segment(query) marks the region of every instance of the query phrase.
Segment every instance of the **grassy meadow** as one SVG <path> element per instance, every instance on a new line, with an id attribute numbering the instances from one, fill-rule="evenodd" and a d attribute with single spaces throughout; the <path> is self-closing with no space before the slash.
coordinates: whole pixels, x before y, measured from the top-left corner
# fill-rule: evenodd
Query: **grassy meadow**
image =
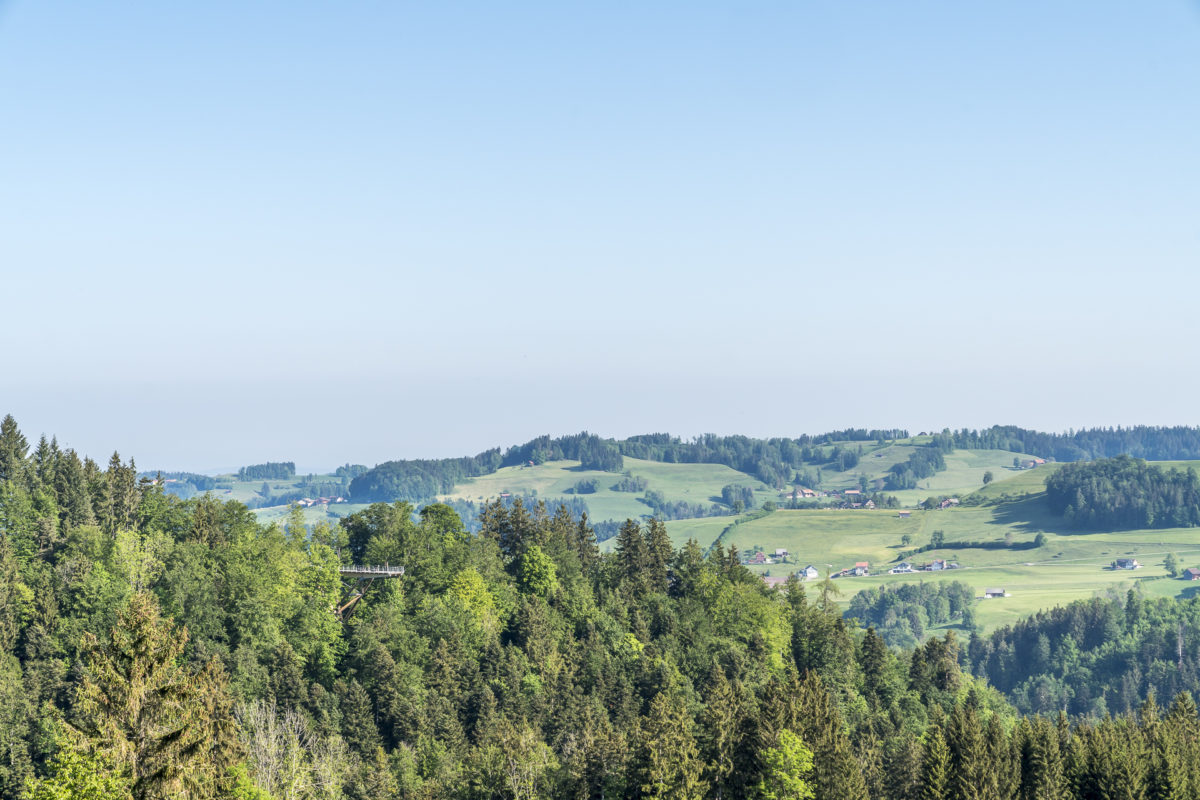
<path id="1" fill-rule="evenodd" d="M 630 518 L 636 519 L 651 513 L 651 508 L 638 499 L 645 493 L 618 492 L 610 488 L 623 478 L 621 474 L 582 469 L 578 461 L 564 460 L 544 463 L 533 467 L 505 467 L 492 474 L 471 479 L 454 487 L 443 499 L 459 498 L 477 503 L 496 498 L 505 491 L 514 495 L 533 494 L 550 504 L 559 499 L 573 496 L 573 487 L 581 480 L 597 479 L 599 487 L 595 493 L 578 495 L 588 506 L 591 518 L 598 521 L 610 519 L 621 521 Z M 721 489 L 730 483 L 753 487 L 757 504 L 778 499 L 778 493 L 750 476 L 722 465 L 710 464 L 676 464 L 655 462 L 626 457 L 623 468 L 633 476 L 647 479 L 647 489 L 662 492 L 667 500 L 709 505 L 720 500 Z M 727 525 L 733 518 L 726 518 Z"/>
<path id="2" fill-rule="evenodd" d="M 792 554 L 789 563 L 752 567 L 759 574 L 782 575 L 811 563 L 825 575 L 831 563 L 835 571 L 865 560 L 885 574 L 837 580 L 844 604 L 861 588 L 901 581 L 958 580 L 970 585 L 980 597 L 986 587 L 1004 588 L 1011 597 L 981 601 L 975 610 L 978 623 L 986 631 L 1037 611 L 1109 591 L 1124 592 L 1135 584 L 1151 596 L 1185 596 L 1200 589 L 1195 583 L 1168 577 L 1162 562 L 1167 553 L 1177 554 L 1181 568 L 1200 565 L 1200 528 L 1088 533 L 1069 529 L 1044 509 L 1041 493 L 1045 477 L 1054 467 L 1050 466 L 1014 472 L 1006 479 L 998 479 L 979 493 L 989 504 L 928 511 L 915 510 L 905 519 L 895 511 L 861 510 L 780 511 L 733 528 L 725 541 L 743 551 L 759 547 L 769 553 L 784 547 Z M 942 531 L 947 546 L 903 559 L 919 564 L 938 558 L 959 562 L 961 569 L 889 576 L 886 572 L 908 549 L 929 544 L 935 530 Z M 1110 569 L 1111 562 L 1118 558 L 1136 558 L 1144 566 L 1134 571 Z M 1029 547 L 1040 532 L 1046 543 L 1037 549 Z M 913 541 L 907 548 L 900 541 L 907 533 Z"/>

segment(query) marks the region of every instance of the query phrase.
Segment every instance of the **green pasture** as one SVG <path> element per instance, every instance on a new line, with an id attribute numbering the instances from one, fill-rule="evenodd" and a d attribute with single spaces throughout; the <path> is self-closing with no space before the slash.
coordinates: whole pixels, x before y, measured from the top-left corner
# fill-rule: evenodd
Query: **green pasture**
<path id="1" fill-rule="evenodd" d="M 825 575 L 832 563 L 835 572 L 864 560 L 882 574 L 837 580 L 845 602 L 861 588 L 896 581 L 959 580 L 973 587 L 980 596 L 985 588 L 1002 587 L 1013 596 L 980 602 L 976 619 L 987 630 L 1035 612 L 1108 590 L 1124 591 L 1136 583 L 1155 596 L 1182 595 L 1196 590 L 1191 582 L 1168 578 L 1161 562 L 1168 552 L 1177 554 L 1181 568 L 1200 565 L 1200 528 L 1090 533 L 1065 529 L 1041 507 L 1041 497 L 1032 495 L 992 506 L 958 507 L 937 511 L 913 511 L 907 520 L 893 511 L 779 511 L 760 520 L 744 523 L 731 531 L 726 543 L 746 552 L 758 546 L 769 553 L 783 547 L 791 553 L 787 563 L 752 568 L 760 574 L 783 575 L 812 563 Z M 906 550 L 929 543 L 934 530 L 942 530 L 948 546 L 904 558 L 917 565 L 939 558 L 959 562 L 961 569 L 898 575 L 885 574 Z M 1109 565 L 1119 557 L 1137 558 L 1143 566 L 1135 571 L 1113 570 Z M 1041 548 L 1027 548 L 1040 532 L 1047 540 Z M 907 549 L 899 540 L 908 533 L 914 541 Z M 992 547 L 962 546 L 966 543 L 990 543 Z"/>
<path id="2" fill-rule="evenodd" d="M 964 495 L 983 488 L 983 475 L 989 471 L 993 472 L 993 483 L 1006 481 L 1026 473 L 1035 473 L 1037 469 L 1024 471 L 1012 468 L 1013 456 L 1023 460 L 1031 457 L 1005 450 L 956 450 L 945 455 L 946 469 L 920 481 L 917 489 L 889 492 L 906 505 L 915 506 L 930 496 L 953 495 Z M 1038 477 L 1044 480 L 1045 472 Z"/>
<path id="3" fill-rule="evenodd" d="M 471 479 L 455 487 L 444 499 L 458 498 L 478 503 L 497 498 L 503 491 L 514 495 L 533 494 L 552 505 L 555 500 L 573 496 L 571 489 L 581 480 L 598 479 L 600 488 L 594 493 L 579 495 L 589 508 L 590 517 L 596 521 L 635 519 L 651 513 L 651 508 L 639 500 L 643 493 L 618 492 L 611 489 L 623 476 L 617 473 L 582 469 L 578 461 L 565 460 L 549 462 L 532 467 L 505 467 L 492 474 Z M 648 489 L 662 492 L 668 500 L 708 505 L 720 501 L 721 488 L 730 484 L 749 486 L 755 490 L 756 505 L 768 500 L 777 501 L 779 494 L 750 476 L 722 465 L 662 463 L 625 457 L 625 468 L 632 476 L 646 478 Z"/>

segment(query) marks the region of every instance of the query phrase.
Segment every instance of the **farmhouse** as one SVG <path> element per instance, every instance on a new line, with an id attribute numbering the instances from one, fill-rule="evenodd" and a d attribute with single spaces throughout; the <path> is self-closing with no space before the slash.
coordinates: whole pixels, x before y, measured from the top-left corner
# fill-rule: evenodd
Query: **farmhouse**
<path id="1" fill-rule="evenodd" d="M 798 573 L 799 576 L 806 580 L 812 580 L 819 577 L 819 572 L 811 563 Z"/>
<path id="2" fill-rule="evenodd" d="M 910 518 L 912 511 L 898 511 L 898 518 Z"/>
<path id="3" fill-rule="evenodd" d="M 1003 588 L 988 588 L 984 590 L 984 597 L 990 599 L 1007 597 L 1008 595 Z"/>
<path id="4" fill-rule="evenodd" d="M 1135 570 L 1141 566 L 1136 559 L 1128 558 L 1119 558 L 1111 564 L 1113 569 Z"/>
<path id="5" fill-rule="evenodd" d="M 787 558 L 789 554 L 785 548 L 777 548 L 774 554 L 776 558 Z"/>
<path id="6" fill-rule="evenodd" d="M 869 562 L 857 562 L 852 570 L 852 574 L 855 576 L 869 576 Z"/>
<path id="7" fill-rule="evenodd" d="M 904 562 L 890 569 L 889 574 L 902 574 L 915 572 L 913 567 L 909 562 Z"/>
<path id="8" fill-rule="evenodd" d="M 1200 569 L 1194 568 L 1189 568 L 1183 571 L 1183 577 L 1188 580 L 1200 580 Z"/>

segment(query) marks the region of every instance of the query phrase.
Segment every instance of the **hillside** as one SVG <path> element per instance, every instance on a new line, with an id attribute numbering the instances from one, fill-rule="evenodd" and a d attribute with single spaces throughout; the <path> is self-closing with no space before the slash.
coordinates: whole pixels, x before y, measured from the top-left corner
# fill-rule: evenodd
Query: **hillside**
<path id="1" fill-rule="evenodd" d="M 843 604 L 860 589 L 884 583 L 958 579 L 970 585 L 980 596 L 987 587 L 1005 588 L 1012 597 L 981 602 L 975 615 L 983 630 L 1010 623 L 1033 612 L 1109 591 L 1123 592 L 1133 584 L 1153 596 L 1190 596 L 1192 584 L 1168 576 L 1162 562 L 1167 553 L 1176 553 L 1181 567 L 1200 566 L 1200 527 L 1109 532 L 1083 532 L 1068 527 L 1045 508 L 1043 481 L 1056 467 L 1049 465 L 1032 470 L 1019 471 L 980 490 L 966 505 L 939 510 L 911 510 L 905 519 L 896 511 L 782 510 L 731 529 L 723 543 L 745 552 L 759 547 L 769 554 L 782 547 L 790 552 L 789 563 L 750 567 L 759 574 L 782 575 L 811 563 L 825 576 L 831 563 L 835 571 L 868 560 L 873 570 L 886 570 L 901 560 L 903 553 L 930 543 L 935 531 L 941 531 L 946 545 L 904 558 L 917 565 L 939 559 L 960 563 L 961 569 L 896 575 L 885 574 L 838 580 Z M 711 526 L 689 528 L 682 522 L 671 533 L 677 538 L 714 533 Z M 1109 566 L 1117 558 L 1135 558 L 1143 565 L 1135 571 L 1114 570 Z M 1040 533 L 1046 540 L 1041 547 L 1031 547 Z M 904 535 L 912 537 L 910 545 L 901 543 Z"/>

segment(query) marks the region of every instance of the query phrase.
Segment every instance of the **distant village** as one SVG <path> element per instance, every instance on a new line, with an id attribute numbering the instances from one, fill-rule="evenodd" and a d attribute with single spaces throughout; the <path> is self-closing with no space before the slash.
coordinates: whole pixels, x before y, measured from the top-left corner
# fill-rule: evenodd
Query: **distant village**
<path id="1" fill-rule="evenodd" d="M 338 503 L 346 503 L 347 499 L 339 495 L 335 497 L 303 498 L 295 502 L 302 507 L 310 507 L 318 505 L 326 505 Z"/>

